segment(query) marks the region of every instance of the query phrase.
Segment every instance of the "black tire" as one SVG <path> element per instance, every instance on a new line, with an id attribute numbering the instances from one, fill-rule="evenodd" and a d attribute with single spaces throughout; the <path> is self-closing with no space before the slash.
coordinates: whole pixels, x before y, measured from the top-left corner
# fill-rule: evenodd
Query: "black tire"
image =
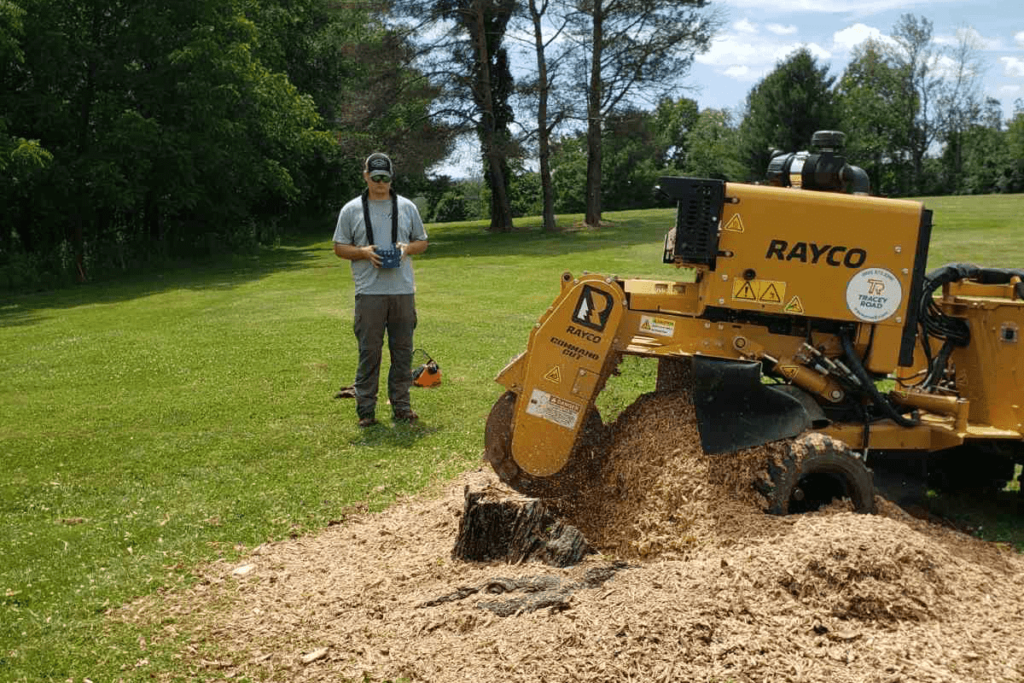
<path id="1" fill-rule="evenodd" d="M 771 462 L 768 468 L 768 481 L 759 487 L 768 501 L 766 512 L 777 515 L 799 514 L 819 509 L 838 499 L 849 499 L 857 513 L 875 513 L 874 488 L 872 474 L 858 454 L 848 449 L 842 442 L 820 434 L 812 434 L 793 441 L 786 450 L 781 463 Z"/>
<path id="2" fill-rule="evenodd" d="M 508 390 L 494 404 L 487 420 L 485 431 L 485 459 L 489 462 L 501 481 L 524 495 L 539 498 L 558 498 L 574 494 L 588 487 L 597 475 L 604 448 L 605 427 L 596 408 L 592 408 L 587 414 L 577 442 L 577 446 L 562 469 L 549 476 L 540 477 L 529 474 L 518 465 L 512 456 L 511 447 L 517 394 Z"/>

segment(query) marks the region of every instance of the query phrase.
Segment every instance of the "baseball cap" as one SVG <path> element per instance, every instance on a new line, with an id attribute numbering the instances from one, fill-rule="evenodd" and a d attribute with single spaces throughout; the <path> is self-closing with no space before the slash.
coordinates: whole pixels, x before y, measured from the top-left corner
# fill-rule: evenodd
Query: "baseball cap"
<path id="1" fill-rule="evenodd" d="M 386 174 L 390 178 L 394 174 L 392 162 L 388 156 L 382 153 L 373 153 L 367 158 L 365 166 L 367 171 L 372 175 Z"/>

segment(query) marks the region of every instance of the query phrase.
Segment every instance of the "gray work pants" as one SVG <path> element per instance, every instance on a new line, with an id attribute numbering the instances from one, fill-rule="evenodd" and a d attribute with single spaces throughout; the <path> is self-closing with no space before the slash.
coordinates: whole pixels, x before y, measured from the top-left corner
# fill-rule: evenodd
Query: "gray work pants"
<path id="1" fill-rule="evenodd" d="M 359 362 L 354 384 L 358 418 L 374 417 L 377 399 L 384 334 L 387 333 L 391 364 L 388 376 L 388 394 L 393 414 L 411 410 L 410 389 L 412 384 L 411 367 L 413 351 L 413 332 L 417 323 L 414 295 L 363 295 L 355 295 L 354 332 L 358 342 Z"/>

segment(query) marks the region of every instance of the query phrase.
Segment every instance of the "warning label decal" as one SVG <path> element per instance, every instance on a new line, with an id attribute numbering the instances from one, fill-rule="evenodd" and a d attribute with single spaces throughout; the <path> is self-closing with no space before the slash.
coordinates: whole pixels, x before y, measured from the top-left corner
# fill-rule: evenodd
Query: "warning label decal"
<path id="1" fill-rule="evenodd" d="M 786 283 L 779 281 L 734 279 L 733 285 L 732 299 L 737 300 L 776 305 L 782 305 L 786 290 Z"/>
<path id="2" fill-rule="evenodd" d="M 733 298 L 742 300 L 757 301 L 757 296 L 756 292 L 750 283 L 751 282 L 737 281 L 737 283 L 742 283 L 738 290 L 734 287 Z"/>
<path id="3" fill-rule="evenodd" d="M 723 230 L 744 233 L 744 228 L 740 214 L 736 214 L 724 225 Z"/>
<path id="4" fill-rule="evenodd" d="M 580 405 L 550 394 L 539 389 L 534 389 L 531 395 L 530 400 L 526 408 L 526 413 L 553 423 L 568 429 L 574 429 L 582 409 Z"/>
<path id="5" fill-rule="evenodd" d="M 783 310 L 787 313 L 800 314 L 804 314 L 805 312 L 802 302 L 799 296 L 794 296 L 786 305 Z"/>
<path id="6" fill-rule="evenodd" d="M 669 318 L 665 318 L 645 315 L 642 315 L 639 328 L 640 332 L 659 336 L 670 337 L 674 336 L 675 325 L 675 321 Z"/>
<path id="7" fill-rule="evenodd" d="M 561 375 L 560 366 L 555 366 L 543 376 L 545 380 L 547 380 L 556 384 L 561 384 Z"/>

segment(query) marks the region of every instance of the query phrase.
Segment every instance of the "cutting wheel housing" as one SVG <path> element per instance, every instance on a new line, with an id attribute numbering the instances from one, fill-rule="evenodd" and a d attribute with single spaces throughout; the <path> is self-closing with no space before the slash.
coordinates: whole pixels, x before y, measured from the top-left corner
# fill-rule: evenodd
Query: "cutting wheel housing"
<path id="1" fill-rule="evenodd" d="M 506 391 L 495 403 L 486 422 L 485 435 L 485 457 L 503 482 L 524 495 L 541 498 L 556 498 L 577 493 L 597 480 L 596 474 L 600 464 L 606 429 L 596 408 L 589 408 L 577 444 L 564 467 L 553 475 L 541 477 L 531 475 L 521 468 L 512 455 L 512 436 L 517 397 L 516 392 Z"/>

